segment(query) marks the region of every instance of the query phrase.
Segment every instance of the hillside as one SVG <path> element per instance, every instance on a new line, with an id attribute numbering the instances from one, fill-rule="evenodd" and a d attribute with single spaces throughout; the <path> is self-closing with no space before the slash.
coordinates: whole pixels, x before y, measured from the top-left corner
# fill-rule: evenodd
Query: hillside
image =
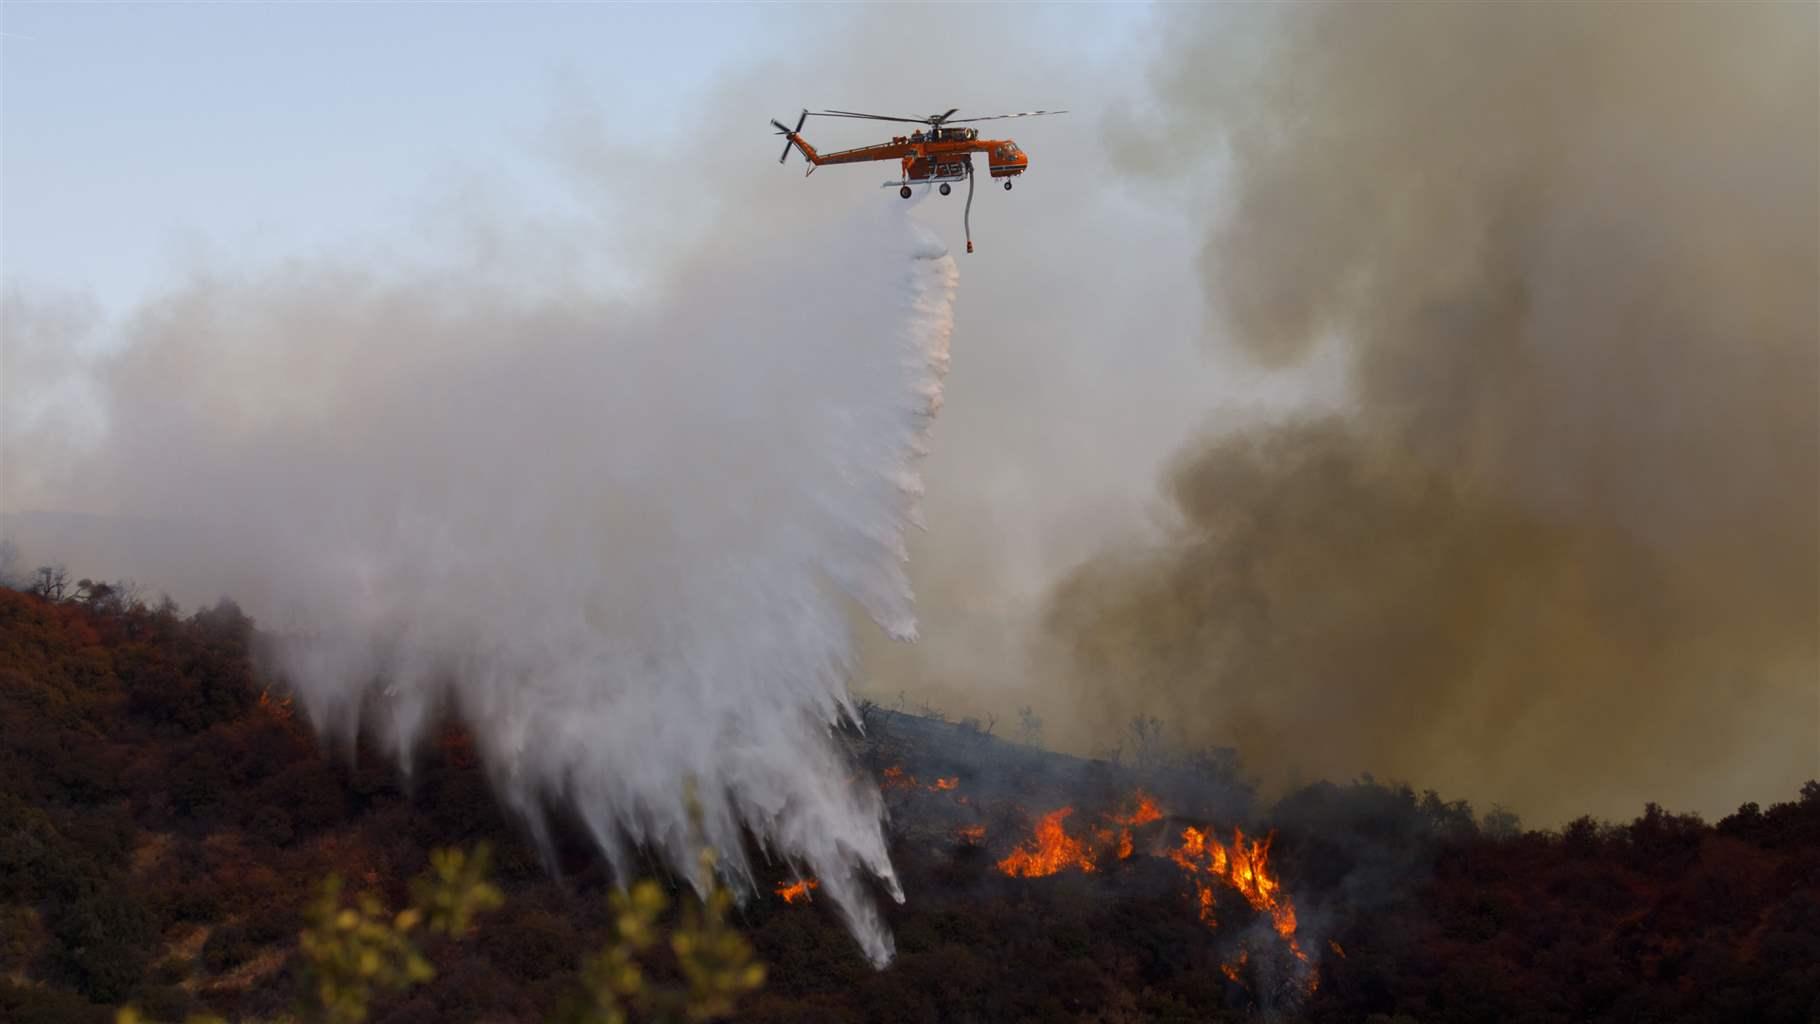
<path id="1" fill-rule="evenodd" d="M 782 863 L 737 918 L 770 970 L 766 988 L 740 1006 L 739 1021 L 1186 1021 L 1276 1019 L 1315 1021 L 1810 1021 L 1820 1014 L 1820 784 L 1808 783 L 1796 801 L 1745 807 L 1715 824 L 1649 807 L 1628 824 L 1579 821 L 1559 832 L 1520 831 L 1511 819 L 1375 780 L 1315 784 L 1265 807 L 1230 751 L 1167 751 L 1140 725 L 1119 763 L 1071 758 L 998 739 L 974 722 L 956 724 L 866 705 L 864 732 L 846 736 L 856 762 L 881 780 L 906 904 L 886 906 L 898 957 L 875 972 L 826 905 L 773 892 L 798 881 Z M 449 729 L 405 778 L 394 765 L 358 751 L 327 751 L 258 662 L 256 626 L 228 602 L 187 616 L 104 594 L 60 601 L 0 588 L 0 1018 L 10 1022 L 112 1020 L 110 1008 L 130 1001 L 161 1021 L 202 1009 L 244 1018 L 282 1014 L 297 990 L 296 932 L 317 881 L 332 872 L 398 899 L 435 847 L 491 841 L 506 906 L 484 918 L 472 942 L 432 944 L 436 982 L 380 1004 L 374 1021 L 544 1020 L 571 988 L 582 955 L 607 941 L 609 876 L 578 828 L 561 836 L 557 877 L 500 807 L 462 734 Z"/>

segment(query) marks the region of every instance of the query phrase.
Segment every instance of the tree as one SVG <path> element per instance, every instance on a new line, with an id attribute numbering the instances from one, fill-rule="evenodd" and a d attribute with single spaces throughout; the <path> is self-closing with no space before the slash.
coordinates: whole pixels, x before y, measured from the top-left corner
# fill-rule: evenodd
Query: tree
<path id="1" fill-rule="evenodd" d="M 1129 725 L 1132 743 L 1133 765 L 1140 771 L 1150 770 L 1161 766 L 1164 758 L 1164 750 L 1161 736 L 1162 722 L 1153 716 L 1140 715 L 1132 719 Z"/>
<path id="2" fill-rule="evenodd" d="M 1031 706 L 1026 705 L 1018 709 L 1019 721 L 1018 732 L 1020 741 L 1030 746 L 1040 746 L 1043 732 L 1043 720 L 1035 714 Z"/>
<path id="3" fill-rule="evenodd" d="M 36 570 L 28 587 L 27 592 L 51 601 L 60 601 L 64 598 L 68 584 L 68 570 L 60 564 L 41 566 Z"/>

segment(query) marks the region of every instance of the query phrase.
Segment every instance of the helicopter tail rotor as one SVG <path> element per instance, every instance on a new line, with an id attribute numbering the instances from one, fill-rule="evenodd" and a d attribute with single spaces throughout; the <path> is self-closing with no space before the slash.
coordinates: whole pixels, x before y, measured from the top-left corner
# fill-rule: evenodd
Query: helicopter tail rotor
<path id="1" fill-rule="evenodd" d="M 800 117 L 795 129 L 791 129 L 775 119 L 771 120 L 772 125 L 778 129 L 778 134 L 786 135 L 786 144 L 779 158 L 780 165 L 784 163 L 809 113 L 805 108 Z"/>

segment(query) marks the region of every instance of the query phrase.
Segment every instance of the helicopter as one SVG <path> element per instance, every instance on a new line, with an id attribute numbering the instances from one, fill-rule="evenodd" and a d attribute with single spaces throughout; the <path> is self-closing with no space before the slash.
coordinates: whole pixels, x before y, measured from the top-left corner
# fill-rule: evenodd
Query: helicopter
<path id="1" fill-rule="evenodd" d="M 981 121 L 1061 114 L 1066 110 L 1042 110 L 955 120 L 959 107 L 923 118 L 908 118 L 836 110 L 810 111 L 804 108 L 794 129 L 773 118 L 770 123 L 787 139 L 778 163 L 785 162 L 792 147 L 796 147 L 810 164 L 806 176 L 822 165 L 860 163 L 895 159 L 901 161 L 901 178 L 885 182 L 881 187 L 897 187 L 901 197 L 908 200 L 913 194 L 912 184 L 936 185 L 943 196 L 951 194 L 953 183 L 967 181 L 968 197 L 963 217 L 967 253 L 973 253 L 969 224 L 974 178 L 973 154 L 986 154 L 990 177 L 1001 180 L 1004 190 L 1012 190 L 1012 179 L 1029 168 L 1029 156 L 1010 139 L 981 139 L 977 128 L 956 126 Z M 908 135 L 894 137 L 890 142 L 821 154 L 801 136 L 801 129 L 809 116 L 841 117 L 915 124 L 920 127 Z"/>

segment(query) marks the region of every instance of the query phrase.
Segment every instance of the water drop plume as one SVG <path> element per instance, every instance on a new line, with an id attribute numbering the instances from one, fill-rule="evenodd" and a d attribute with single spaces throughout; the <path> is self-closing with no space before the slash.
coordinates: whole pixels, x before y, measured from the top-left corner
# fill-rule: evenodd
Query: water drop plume
<path id="1" fill-rule="evenodd" d="M 315 722 L 341 741 L 362 734 L 405 761 L 452 714 L 470 728 L 501 793 L 540 833 L 549 803 L 574 809 L 623 879 L 641 850 L 692 876 L 691 786 L 726 877 L 751 892 L 754 872 L 741 838 L 749 832 L 768 857 L 813 875 L 875 964 L 894 951 L 869 891 L 874 881 L 902 901 L 882 833 L 882 804 L 870 781 L 854 781 L 832 734 L 849 705 L 859 608 L 893 637 L 916 635 L 904 534 L 917 520 L 919 458 L 940 399 L 958 272 L 948 252 L 902 206 L 769 239 L 764 256 L 738 240 L 673 269 L 658 296 L 636 306 L 431 273 L 415 280 L 292 266 L 266 280 L 204 281 L 145 308 L 96 374 L 110 426 L 65 482 L 81 503 L 189 525 L 207 543 L 151 545 L 250 606 L 261 621 L 286 635 L 281 662 Z"/>

